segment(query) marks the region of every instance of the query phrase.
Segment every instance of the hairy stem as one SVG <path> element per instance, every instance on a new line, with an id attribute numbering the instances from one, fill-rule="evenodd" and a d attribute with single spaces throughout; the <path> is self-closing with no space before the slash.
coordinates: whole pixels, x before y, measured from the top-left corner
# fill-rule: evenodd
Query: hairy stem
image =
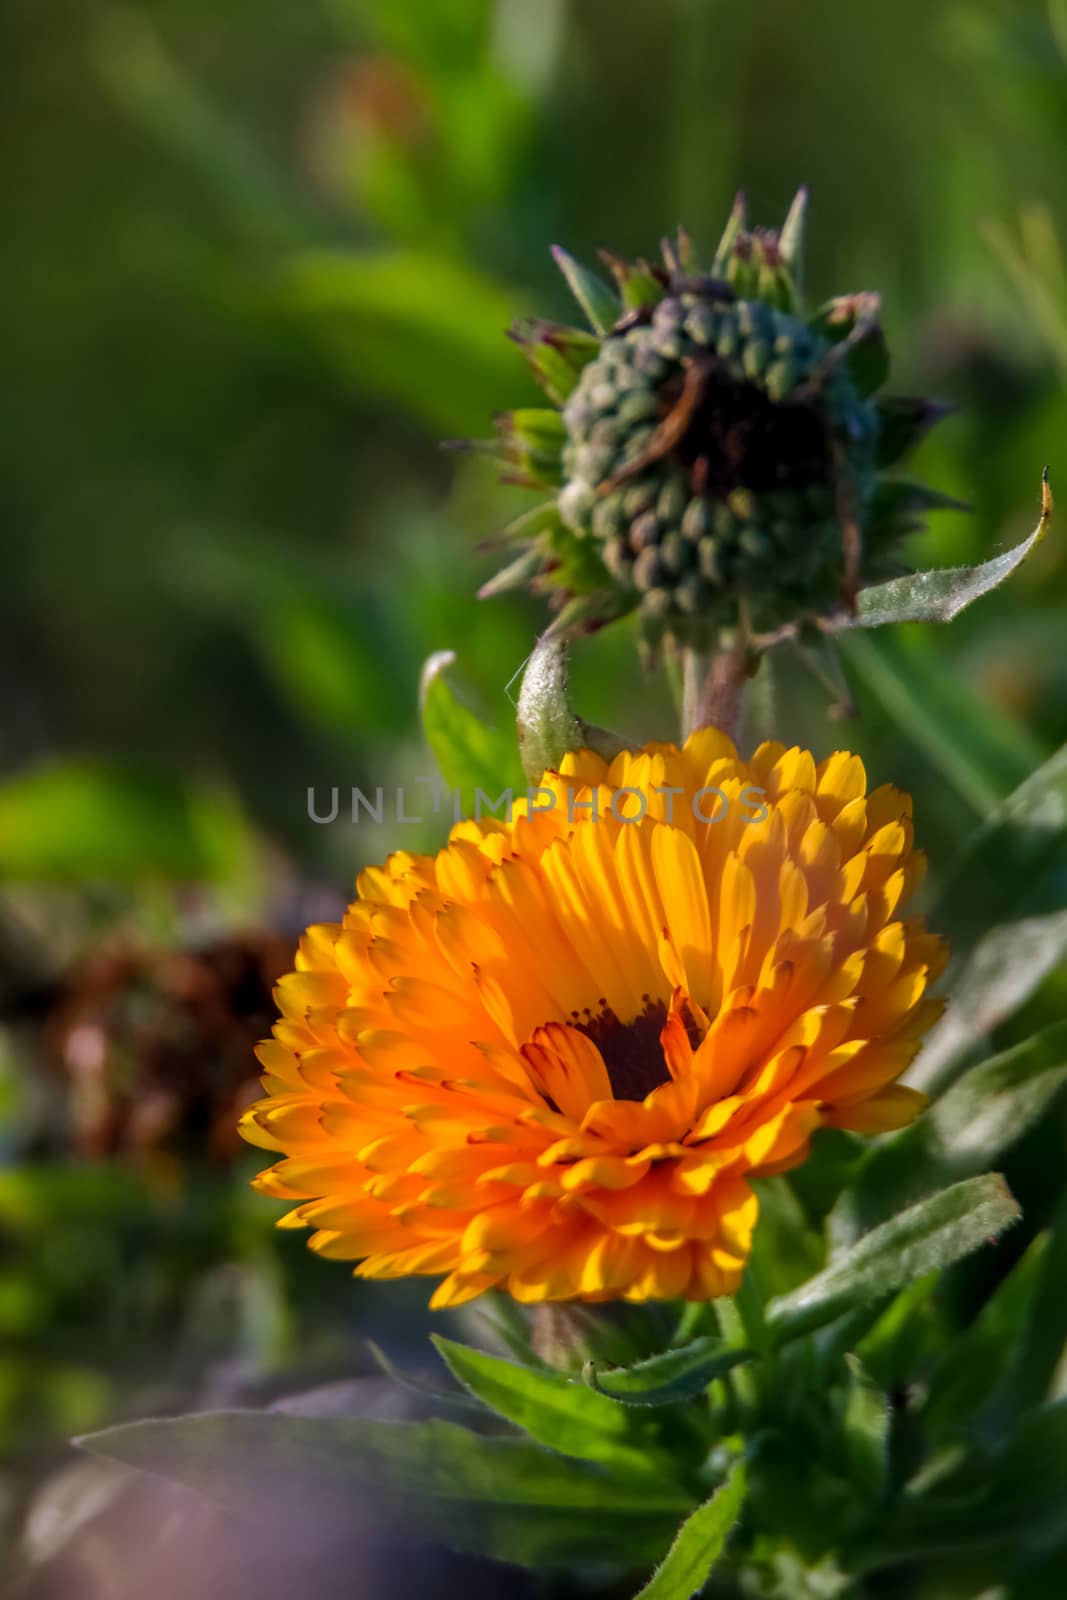
<path id="1" fill-rule="evenodd" d="M 745 688 L 748 676 L 746 654 L 742 644 L 710 653 L 689 649 L 684 652 L 683 738 L 703 727 L 714 726 L 736 740 L 738 736 Z"/>

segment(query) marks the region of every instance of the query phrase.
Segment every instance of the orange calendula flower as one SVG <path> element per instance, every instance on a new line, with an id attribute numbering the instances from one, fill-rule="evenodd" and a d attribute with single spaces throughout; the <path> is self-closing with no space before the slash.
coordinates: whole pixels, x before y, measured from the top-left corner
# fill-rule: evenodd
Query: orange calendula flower
<path id="1" fill-rule="evenodd" d="M 310 1247 L 326 1257 L 356 1261 L 359 1276 L 444 1275 L 431 1304 L 452 1307 L 496 1286 L 522 1301 L 719 1297 L 738 1288 L 759 1208 L 750 1180 L 798 1164 L 820 1126 L 878 1133 L 912 1121 L 924 1097 L 897 1083 L 941 1006 L 923 995 L 946 961 L 943 943 L 900 909 L 921 875 L 907 796 L 888 786 L 869 793 L 861 760 L 841 751 L 818 765 L 808 752 L 765 743 L 746 763 L 726 736 L 708 728 L 679 748 L 658 744 L 607 762 L 585 751 L 567 758 L 530 803 L 517 803 L 512 819 L 460 823 L 436 858 L 400 853 L 362 875 L 343 924 L 310 928 L 277 994 L 283 1016 L 260 1051 L 267 1097 L 248 1110 L 241 1127 L 248 1140 L 285 1156 L 254 1182 L 263 1193 L 295 1202 L 280 1226 L 313 1228 Z"/>

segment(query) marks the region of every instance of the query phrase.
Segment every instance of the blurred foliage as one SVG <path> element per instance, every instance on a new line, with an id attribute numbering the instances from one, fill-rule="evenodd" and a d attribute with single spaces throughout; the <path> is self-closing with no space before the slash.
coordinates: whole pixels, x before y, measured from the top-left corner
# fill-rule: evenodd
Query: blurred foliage
<path id="1" fill-rule="evenodd" d="M 148 948 L 188 947 L 259 922 L 292 939 L 304 921 L 334 914 L 357 868 L 391 848 L 436 845 L 448 821 L 310 824 L 308 786 L 387 790 L 435 770 L 418 719 L 419 669 L 430 652 L 449 650 L 498 727 L 541 618 L 524 599 L 472 600 L 497 563 L 477 547 L 524 505 L 474 459 L 443 456 L 441 439 L 487 433 L 492 413 L 531 392 L 520 356 L 502 335 L 513 314 L 565 311 L 547 245 L 646 253 L 682 219 L 702 241 L 743 182 L 757 215 L 778 216 L 800 180 L 813 189 L 811 290 L 821 296 L 855 284 L 882 290 L 900 389 L 935 393 L 959 411 L 923 448 L 918 473 L 974 510 L 942 517 L 911 551 L 916 564 L 972 564 L 1014 544 L 1034 527 L 1041 466 L 1067 501 L 1067 165 L 1067 10 L 1061 0 L 898 0 L 894 6 L 706 0 L 279 0 L 266 10 L 245 0 L 7 0 L 0 22 L 6 64 L 0 199 L 9 222 L 0 269 L 7 405 L 0 454 L 6 580 L 0 590 L 0 995 L 11 1016 L 0 1038 L 0 1453 L 23 1464 L 0 1491 L 0 1542 L 68 1432 L 175 1404 L 246 1398 L 367 1367 L 361 1335 L 419 1348 L 422 1289 L 366 1290 L 321 1269 L 244 1202 L 244 1165 L 207 1172 L 195 1158 L 76 1159 L 42 1039 L 61 983 L 115 931 Z M 861 717 L 843 729 L 828 718 L 826 689 L 783 662 L 759 721 L 823 753 L 847 741 L 880 780 L 911 788 L 936 896 L 967 947 L 994 921 L 1049 914 L 1067 893 L 1062 758 L 1067 732 L 1067 564 L 1058 524 L 1023 569 L 951 626 L 855 640 L 847 665 Z M 995 1268 L 984 1257 L 957 1269 L 948 1293 L 960 1325 L 1061 1208 L 1063 1112 L 1049 1111 L 1006 1158 L 1026 1219 Z M 590 720 L 642 738 L 674 725 L 668 684 L 641 676 L 625 628 L 587 641 L 571 663 L 575 703 Z M 1062 1017 L 1067 981 L 1049 963 L 964 1044 L 967 1061 L 1003 1054 Z M 1063 1548 L 1053 1540 L 1018 1593 L 1062 1593 Z M 1062 1300 L 1062 1230 L 1038 1271 L 1045 1305 Z M 1049 1370 L 1063 1344 L 1062 1307 L 1029 1334 Z M 934 1573 L 924 1595 L 966 1599 L 986 1577 Z M 441 681 L 437 712 L 462 733 L 463 708 Z"/>

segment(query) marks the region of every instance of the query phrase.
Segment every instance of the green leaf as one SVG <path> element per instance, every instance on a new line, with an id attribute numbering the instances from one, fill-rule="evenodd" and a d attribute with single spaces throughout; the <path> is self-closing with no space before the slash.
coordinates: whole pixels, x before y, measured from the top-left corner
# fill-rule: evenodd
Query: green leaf
<path id="1" fill-rule="evenodd" d="M 622 306 L 619 298 L 599 277 L 581 264 L 560 247 L 556 246 L 552 250 L 553 258 L 566 280 L 571 291 L 596 333 L 607 335 L 622 313 Z"/>
<path id="2" fill-rule="evenodd" d="M 589 1362 L 583 1374 L 587 1382 L 603 1395 L 629 1406 L 664 1406 L 686 1401 L 702 1393 L 710 1383 L 735 1366 L 756 1359 L 752 1351 L 738 1348 L 717 1337 L 705 1336 L 677 1349 L 668 1350 L 628 1367 L 604 1369 Z"/>
<path id="3" fill-rule="evenodd" d="M 1063 1293 L 1067 1278 L 1067 1197 L 1060 1201 L 1040 1267 L 1039 1275 L 1025 1329 L 1014 1348 L 1010 1378 L 1005 1387 L 1004 1411 L 1010 1416 L 1049 1398 L 1055 1389 L 1062 1391 L 1062 1361 L 1067 1342 L 1067 1296 Z"/>
<path id="4" fill-rule="evenodd" d="M 1041 1117 L 1067 1078 L 1067 1021 L 1052 1025 L 1035 1036 L 970 1069 L 933 1107 L 916 1129 L 927 1127 L 931 1139 L 945 1161 L 959 1168 L 986 1163 L 995 1158 Z"/>
<path id="5" fill-rule="evenodd" d="M 1067 956 L 1067 911 L 1058 911 L 1045 916 L 1023 919 L 994 928 L 979 942 L 951 986 L 951 1006 L 930 1035 L 909 1074 L 908 1082 L 928 1093 L 938 1091 L 963 1057 L 1024 1004 Z"/>
<path id="6" fill-rule="evenodd" d="M 932 917 L 935 925 L 947 933 L 957 954 L 970 949 L 991 926 L 1008 921 L 1017 909 L 1037 913 L 1062 910 L 1067 889 L 1067 748 L 1065 744 L 1002 802 L 966 844 L 942 882 Z"/>
<path id="7" fill-rule="evenodd" d="M 890 1414 L 886 1395 L 864 1368 L 862 1363 L 853 1353 L 845 1356 L 848 1376 L 842 1426 L 845 1458 L 849 1481 L 866 1497 L 877 1498 L 884 1491 L 888 1477 L 888 1445 Z"/>
<path id="8" fill-rule="evenodd" d="M 1062 1022 L 970 1069 L 912 1126 L 872 1147 L 832 1221 L 836 1238 L 847 1237 L 941 1185 L 983 1172 L 1043 1115 L 1067 1079 L 1067 1022 Z"/>
<path id="9" fill-rule="evenodd" d="M 739 1516 L 745 1495 L 745 1477 L 743 1464 L 738 1464 L 710 1500 L 693 1512 L 680 1528 L 665 1558 L 635 1600 L 690 1600 L 701 1592 Z"/>
<path id="10" fill-rule="evenodd" d="M 536 645 L 526 665 L 518 701 L 518 735 L 525 772 L 531 783 L 538 783 L 545 772 L 557 769 L 566 753 L 585 748 L 592 749 L 609 761 L 628 744 L 621 737 L 587 723 L 575 714 L 570 702 L 567 664 L 568 646 L 561 638 L 543 637 Z"/>
<path id="11" fill-rule="evenodd" d="M 908 621 L 951 621 L 976 600 L 998 587 L 1018 568 L 1044 536 L 1051 518 L 1053 505 L 1046 471 L 1042 484 L 1042 505 L 1038 524 L 1031 535 L 1013 548 L 975 567 L 936 570 L 910 575 L 862 590 L 858 595 L 856 615 L 841 622 L 843 627 L 870 628 Z"/>
<path id="12" fill-rule="evenodd" d="M 166 548 L 166 569 L 197 609 L 214 611 L 230 626 L 245 631 L 268 672 L 299 713 L 332 736 L 362 749 L 368 733 L 396 735 L 414 721 L 410 690 L 400 673 L 386 671 L 382 663 L 409 658 L 413 645 L 411 623 L 403 607 L 342 560 L 302 548 L 290 549 L 266 528 L 224 523 L 181 523 L 173 529 Z"/>
<path id="13" fill-rule="evenodd" d="M 1065 1487 L 1067 1483 L 1067 1399 L 1062 1399 L 1022 1417 L 1006 1447 L 999 1453 L 992 1466 L 992 1487 L 996 1520 L 1006 1526 L 1024 1528 L 1035 1534 L 1044 1526 L 1062 1533 Z"/>
<path id="14" fill-rule="evenodd" d="M 1011 717 L 988 704 L 963 677 L 951 671 L 936 643 L 920 631 L 905 635 L 891 634 L 874 638 L 857 632 L 843 637 L 841 643 L 848 664 L 906 734 L 977 813 L 983 817 L 1024 779 L 1046 755 L 1040 743 Z"/>
<path id="15" fill-rule="evenodd" d="M 186 1484 L 242 1513 L 267 1495 L 289 1496 L 297 1485 L 302 1495 L 334 1497 L 340 1507 L 362 1504 L 402 1533 L 426 1532 L 456 1547 L 522 1566 L 567 1565 L 583 1560 L 617 1561 L 622 1550 L 630 1564 L 653 1558 L 692 1501 L 673 1487 L 644 1477 L 639 1483 L 615 1478 L 595 1466 L 567 1460 L 524 1438 L 485 1437 L 449 1422 L 390 1423 L 354 1418 L 304 1417 L 278 1412 L 224 1411 L 121 1425 L 75 1441 L 93 1454 Z"/>
<path id="16" fill-rule="evenodd" d="M 503 395 L 515 387 L 515 363 L 503 333 L 512 321 L 514 295 L 457 261 L 413 251 L 379 251 L 363 253 L 321 250 L 298 255 L 281 279 L 277 296 L 354 390 L 373 402 L 388 400 L 427 425 L 433 433 L 477 434 Z"/>
<path id="17" fill-rule="evenodd" d="M 766 1319 L 778 1345 L 797 1338 L 857 1308 L 869 1305 L 934 1270 L 943 1269 L 994 1238 L 1019 1217 L 1019 1207 L 1001 1177 L 992 1175 L 960 1183 L 918 1203 L 865 1235 L 837 1260 L 798 1289 L 769 1303 Z"/>
<path id="18" fill-rule="evenodd" d="M 562 1454 L 601 1463 L 625 1474 L 645 1476 L 656 1470 L 647 1453 L 632 1443 L 633 1427 L 625 1411 L 580 1381 L 559 1373 L 543 1371 L 481 1352 L 434 1334 L 432 1341 L 456 1379 L 484 1404 L 526 1431 L 531 1437 Z"/>
<path id="19" fill-rule="evenodd" d="M 460 794 L 464 802 L 475 808 L 475 798 L 480 792 L 486 809 L 508 791 L 517 796 L 526 792 L 515 734 L 508 725 L 503 728 L 487 725 L 456 696 L 445 675 L 456 659 L 454 652 L 442 650 L 429 657 L 423 669 L 420 684 L 420 706 L 425 735 L 447 786 Z"/>
<path id="20" fill-rule="evenodd" d="M 437 1387 L 430 1383 L 406 1373 L 396 1365 L 385 1351 L 374 1340 L 368 1340 L 366 1346 L 368 1353 L 383 1375 L 398 1388 L 432 1404 L 436 1408 L 449 1407 L 475 1415 L 481 1415 L 483 1409 L 469 1394 Z"/>
<path id="21" fill-rule="evenodd" d="M 235 800 L 225 793 L 100 762 L 70 760 L 49 762 L 18 774 L 0 785 L 0 877 L 12 879 L 125 880 L 155 876 L 188 880 L 238 878 L 254 870 L 254 842 Z"/>
<path id="22" fill-rule="evenodd" d="M 952 1339 L 951 1346 L 931 1377 L 922 1413 L 923 1426 L 934 1431 L 970 1422 L 996 1386 L 1019 1346 L 1020 1338 L 1030 1318 L 1041 1268 L 1048 1249 L 1049 1235 L 1043 1234 L 1034 1239 L 1019 1262 L 997 1287 L 975 1320 Z"/>

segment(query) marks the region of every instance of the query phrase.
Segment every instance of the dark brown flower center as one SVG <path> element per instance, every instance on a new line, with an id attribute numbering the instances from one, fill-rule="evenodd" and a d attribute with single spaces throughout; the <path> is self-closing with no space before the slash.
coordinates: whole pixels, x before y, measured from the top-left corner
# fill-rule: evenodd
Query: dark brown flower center
<path id="1" fill-rule="evenodd" d="M 722 500 L 735 489 L 746 488 L 755 492 L 800 489 L 813 484 L 828 484 L 831 479 L 830 447 L 825 423 L 812 405 L 801 402 L 774 402 L 758 384 L 736 381 L 710 365 L 704 369 L 700 385 L 690 385 L 689 419 L 672 453 L 688 469 L 693 491 Z M 670 395 L 668 384 L 663 395 L 669 411 L 681 395 Z"/>
<path id="2" fill-rule="evenodd" d="M 601 1009 L 595 1014 L 589 1009 L 573 1015 L 574 1026 L 584 1033 L 597 1047 L 604 1061 L 615 1099 L 641 1101 L 657 1087 L 671 1079 L 660 1038 L 667 1016 L 667 1008 L 663 1002 L 644 995 L 644 1009 L 631 1021 L 623 1023 L 603 999 L 599 1003 Z M 700 1041 L 701 1033 L 694 1019 L 685 1014 L 683 1019 L 694 1049 Z"/>

